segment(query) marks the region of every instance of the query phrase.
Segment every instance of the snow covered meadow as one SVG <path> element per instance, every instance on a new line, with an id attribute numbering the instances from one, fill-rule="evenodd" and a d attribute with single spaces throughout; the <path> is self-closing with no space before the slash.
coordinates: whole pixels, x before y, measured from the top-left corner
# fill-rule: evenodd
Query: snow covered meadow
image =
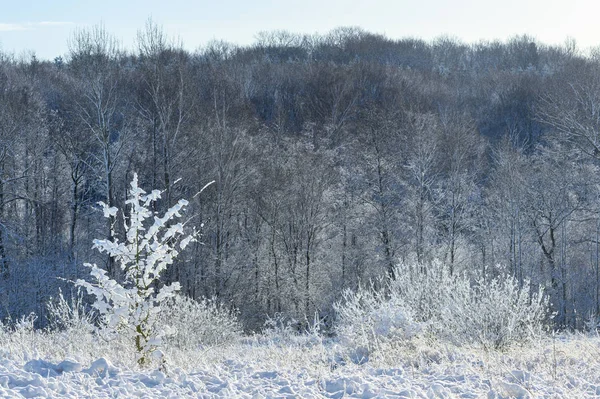
<path id="1" fill-rule="evenodd" d="M 338 339 L 323 338 L 316 333 L 299 335 L 286 328 L 275 328 L 252 337 L 232 336 L 226 341 L 189 350 L 171 346 L 165 346 L 165 362 L 141 369 L 138 365 L 130 345 L 118 340 L 106 342 L 88 332 L 76 329 L 50 333 L 35 331 L 26 322 L 18 325 L 14 331 L 2 333 L 0 356 L 0 397 L 63 397 L 78 398 L 147 397 L 297 398 L 344 397 L 367 398 L 387 397 L 408 398 L 591 398 L 600 396 L 600 340 L 597 336 L 569 335 L 541 338 L 524 346 L 514 346 L 504 350 L 484 350 L 476 346 L 458 346 L 418 336 L 408 342 L 386 343 L 363 362 L 353 362 L 347 350 Z"/>
<path id="2" fill-rule="evenodd" d="M 494 280 L 471 286 L 468 279 L 441 273 L 430 273 L 410 282 L 400 264 L 397 278 L 384 287 L 365 287 L 356 292 L 348 291 L 336 307 L 336 319 L 327 324 L 317 318 L 302 323 L 279 316 L 269 320 L 261 333 L 244 334 L 234 311 L 212 300 L 196 301 L 178 295 L 163 303 L 155 323 L 163 329 L 162 336 L 147 363 L 139 364 L 140 353 L 127 329 L 118 334 L 99 321 L 80 296 L 56 298 L 47 309 L 52 322 L 47 330 L 34 329 L 34 315 L 1 327 L 0 332 L 0 397 L 32 397 L 111 398 L 115 397 L 288 398 L 591 398 L 600 396 L 600 337 L 596 334 L 549 334 L 539 312 L 548 305 L 543 299 L 524 300 L 515 282 Z M 444 266 L 439 263 L 430 265 L 432 271 Z"/>

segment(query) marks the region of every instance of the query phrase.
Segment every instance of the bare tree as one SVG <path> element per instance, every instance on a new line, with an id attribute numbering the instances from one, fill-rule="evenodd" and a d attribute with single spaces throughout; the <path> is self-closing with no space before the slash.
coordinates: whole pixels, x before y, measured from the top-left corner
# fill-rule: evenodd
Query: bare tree
<path id="1" fill-rule="evenodd" d="M 148 126 L 151 132 L 152 152 L 152 181 L 156 188 L 162 186 L 165 191 L 163 207 L 167 208 L 172 205 L 173 199 L 172 191 L 174 182 L 178 179 L 172 176 L 178 153 L 177 145 L 193 105 L 187 89 L 191 82 L 187 72 L 186 65 L 188 56 L 180 45 L 170 42 L 161 27 L 149 19 L 146 24 L 145 29 L 138 32 L 138 48 L 144 91 L 137 104 L 140 114 Z M 159 185 L 158 172 L 162 171 L 162 178 Z"/>
<path id="2" fill-rule="evenodd" d="M 435 223 L 433 212 L 435 208 L 435 191 L 439 178 L 440 169 L 441 146 L 438 123 L 434 115 L 415 115 L 408 127 L 407 137 L 412 137 L 412 141 L 407 152 L 407 158 L 404 166 L 407 172 L 407 188 L 408 194 L 405 200 L 409 210 L 410 223 L 415 230 L 414 249 L 419 265 L 426 260 L 426 248 L 430 246 L 431 242 L 426 242 L 426 232 L 429 231 L 431 236 Z"/>
<path id="3" fill-rule="evenodd" d="M 440 120 L 443 137 L 442 139 L 446 154 L 442 164 L 442 178 L 437 188 L 436 199 L 437 214 L 442 236 L 447 248 L 448 263 L 451 275 L 456 267 L 458 246 L 461 239 L 473 229 L 474 221 L 475 204 L 479 199 L 477 185 L 483 164 L 483 156 L 485 152 L 485 141 L 478 134 L 472 121 L 463 115 L 458 114 L 445 114 Z"/>
<path id="4" fill-rule="evenodd" d="M 600 72 L 598 72 L 598 61 L 594 61 L 589 65 L 584 65 L 580 70 L 568 71 L 574 74 L 567 82 L 560 81 L 549 89 L 542 95 L 537 117 L 544 123 L 548 124 L 558 133 L 561 140 L 575 146 L 586 155 L 596 159 L 600 159 Z"/>
<path id="5" fill-rule="evenodd" d="M 526 205 L 525 192 L 527 188 L 527 168 L 529 163 L 523 149 L 518 145 L 518 135 L 507 135 L 493 153 L 494 168 L 492 172 L 486 193 L 486 205 L 489 221 L 492 231 L 496 232 L 495 237 L 491 237 L 493 241 L 491 251 L 499 253 L 499 261 L 508 263 L 511 272 L 522 285 L 525 276 L 524 263 L 524 252 L 527 252 L 526 241 L 527 232 Z M 493 244 L 498 242 L 498 250 Z"/>
<path id="6" fill-rule="evenodd" d="M 576 213 L 582 210 L 584 205 L 582 193 L 586 185 L 582 180 L 581 166 L 571 162 L 571 156 L 560 148 L 559 144 L 534 156 L 530 165 L 526 183 L 527 190 L 525 196 L 526 213 L 535 235 L 538 244 L 544 259 L 551 292 L 558 300 L 559 312 L 557 319 L 564 326 L 567 322 L 567 293 L 568 287 L 566 263 L 564 259 L 564 247 L 568 238 L 565 233 L 566 224 L 571 220 L 575 220 Z"/>
<path id="7" fill-rule="evenodd" d="M 121 91 L 121 71 L 118 64 L 119 52 L 118 43 L 101 25 L 88 29 L 77 30 L 74 34 L 70 43 L 70 67 L 77 78 L 77 95 L 75 112 L 81 123 L 81 131 L 75 133 L 79 136 L 89 135 L 96 140 L 90 154 L 93 159 L 91 167 L 95 169 L 103 182 L 103 200 L 109 206 L 115 206 L 114 174 L 127 139 L 129 132 L 128 124 L 123 112 L 124 100 Z M 108 257 L 107 269 L 112 276 L 116 272 L 112 258 Z M 112 226 L 107 222 L 107 234 L 110 241 L 113 237 Z M 79 158 L 82 162 L 87 160 Z"/>

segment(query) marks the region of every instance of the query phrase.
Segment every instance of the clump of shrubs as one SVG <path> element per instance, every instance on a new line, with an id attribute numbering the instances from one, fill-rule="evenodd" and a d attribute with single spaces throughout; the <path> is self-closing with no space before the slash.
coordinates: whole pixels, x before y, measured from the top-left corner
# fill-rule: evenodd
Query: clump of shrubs
<path id="1" fill-rule="evenodd" d="M 165 302 L 158 317 L 158 323 L 164 327 L 168 327 L 164 340 L 166 346 L 175 347 L 182 349 L 196 349 L 200 347 L 226 344 L 234 341 L 242 335 L 243 328 L 237 317 L 237 312 L 213 299 L 202 299 L 198 301 L 182 295 L 177 295 Z"/>
<path id="2" fill-rule="evenodd" d="M 235 311 L 215 300 L 209 299 L 195 300 L 183 295 L 176 295 L 163 303 L 156 315 L 157 324 L 164 330 L 162 344 L 165 348 L 191 351 L 206 347 L 231 343 L 242 335 L 242 326 Z M 91 347 L 108 351 L 112 358 L 126 361 L 131 357 L 135 357 L 136 353 L 132 353 L 128 338 L 114 334 L 104 319 L 98 317 L 98 312 L 87 304 L 82 292 L 78 290 L 67 299 L 61 293 L 46 304 L 49 338 L 55 337 L 61 341 L 61 346 L 73 353 L 88 352 Z"/>
<path id="3" fill-rule="evenodd" d="M 448 342 L 458 345 L 478 345 L 488 349 L 504 349 L 511 345 L 529 342 L 543 334 L 550 314 L 548 299 L 541 288 L 532 288 L 527 280 L 520 284 L 513 276 L 500 276 L 489 279 L 479 275 L 450 274 L 449 268 L 439 261 L 434 261 L 428 264 L 414 264 L 401 263 L 395 268 L 395 278 L 380 282 L 378 289 L 374 285 L 362 286 L 356 291 L 345 291 L 341 301 L 335 305 L 337 317 L 336 332 L 341 342 L 354 352 L 361 353 L 366 357 L 380 346 L 390 342 L 406 342 L 418 335 Z"/>
<path id="4" fill-rule="evenodd" d="M 375 288 L 374 284 L 354 290 L 345 290 L 342 295 L 342 300 L 334 305 L 336 317 L 335 331 L 343 347 L 349 349 L 349 356 L 352 361 L 359 364 L 368 360 L 369 354 L 378 349 L 382 346 L 393 341 L 406 341 L 422 331 L 422 323 L 417 322 L 411 309 L 402 302 L 399 296 L 386 294 L 385 290 L 379 290 Z"/>
<path id="5" fill-rule="evenodd" d="M 65 298 L 61 289 L 56 298 L 51 298 L 46 304 L 48 327 L 50 331 L 73 331 L 77 333 L 90 333 L 94 331 L 97 321 L 97 313 L 86 304 L 83 293 L 80 288 L 76 292 L 71 295 L 69 299 Z"/>

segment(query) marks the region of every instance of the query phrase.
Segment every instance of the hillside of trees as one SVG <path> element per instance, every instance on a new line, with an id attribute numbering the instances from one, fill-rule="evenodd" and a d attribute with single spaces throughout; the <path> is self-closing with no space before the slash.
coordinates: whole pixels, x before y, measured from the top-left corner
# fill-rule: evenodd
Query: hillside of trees
<path id="1" fill-rule="evenodd" d="M 88 275 L 84 262 L 96 262 L 118 280 L 119 270 L 111 260 L 92 249 L 92 239 L 123 235 L 122 222 L 111 227 L 103 216 L 98 201 L 123 209 L 132 175 L 138 173 L 140 187 L 164 191 L 154 210 L 160 214 L 183 198 L 190 201 L 186 227 L 199 229 L 202 239 L 187 248 L 165 279 L 180 282 L 184 293 L 193 298 L 213 297 L 238 309 L 247 329 L 260 328 L 268 315 L 280 313 L 302 321 L 316 313 L 326 317 L 344 290 L 393 273 L 400 259 L 424 269 L 437 258 L 453 273 L 480 273 L 490 279 L 507 273 L 534 289 L 541 286 L 550 295 L 557 327 L 581 328 L 600 313 L 600 53 L 582 55 L 573 43 L 551 47 L 524 35 L 506 41 L 466 44 L 445 37 L 429 42 L 413 38 L 394 40 L 353 28 L 339 28 L 323 36 L 275 32 L 261 33 L 250 47 L 215 41 L 192 54 L 170 38 L 155 24 L 150 22 L 139 31 L 136 49 L 124 50 L 102 26 L 74 32 L 68 57 L 47 61 L 0 54 L 0 319 L 36 313 L 43 326 L 46 302 L 60 290 L 74 292 L 73 281 Z M 200 189 L 214 179 L 214 183 L 198 196 Z"/>

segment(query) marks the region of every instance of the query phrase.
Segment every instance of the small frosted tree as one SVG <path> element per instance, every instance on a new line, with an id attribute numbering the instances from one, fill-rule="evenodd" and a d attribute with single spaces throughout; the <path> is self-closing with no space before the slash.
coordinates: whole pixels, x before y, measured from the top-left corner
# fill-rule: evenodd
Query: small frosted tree
<path id="1" fill-rule="evenodd" d="M 126 204 L 130 210 L 129 217 L 123 213 L 126 240 L 122 243 L 117 237 L 110 240 L 94 240 L 94 248 L 112 257 L 123 272 L 123 282 L 118 282 L 107 276 L 106 271 L 93 264 L 86 263 L 95 282 L 78 280 L 77 284 L 85 288 L 89 294 L 95 296 L 93 307 L 97 309 L 109 331 L 114 331 L 134 340 L 139 362 L 141 366 L 150 363 L 152 353 L 161 354 L 157 350 L 160 345 L 163 332 L 157 324 L 157 317 L 163 303 L 174 296 L 180 287 L 178 281 L 169 285 L 160 283 L 161 275 L 179 254 L 178 249 L 184 249 L 191 242 L 195 240 L 195 232 L 186 236 L 183 223 L 174 220 L 181 217 L 180 213 L 187 205 L 189 201 L 182 199 L 161 217 L 156 216 L 151 210 L 151 204 L 161 197 L 160 190 L 154 190 L 148 194 L 138 186 L 137 174 L 134 175 Z M 100 202 L 105 217 L 115 223 L 118 209 Z"/>

